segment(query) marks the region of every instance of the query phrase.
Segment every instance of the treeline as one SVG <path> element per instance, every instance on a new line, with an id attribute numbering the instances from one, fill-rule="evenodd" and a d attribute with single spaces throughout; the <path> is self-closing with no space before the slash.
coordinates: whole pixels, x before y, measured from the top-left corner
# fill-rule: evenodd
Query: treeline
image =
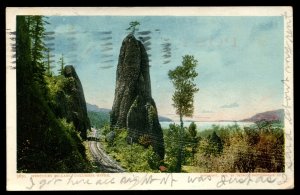
<path id="1" fill-rule="evenodd" d="M 222 127 L 214 125 L 212 128 L 195 134 L 192 127 L 186 128 L 184 133 L 183 144 L 184 145 L 182 155 L 184 171 L 191 172 L 284 172 L 284 130 L 282 124 L 278 122 L 259 121 L 254 125 L 242 128 L 237 125 Z M 165 129 L 165 134 L 166 156 L 165 161 L 168 165 L 170 172 L 174 172 L 177 159 L 176 154 L 179 149 L 179 142 L 180 142 L 178 134 L 180 127 L 171 124 L 169 129 Z"/>
<path id="2" fill-rule="evenodd" d="M 110 117 L 108 112 L 100 112 L 92 111 L 88 111 L 88 116 L 90 120 L 92 127 L 99 129 L 103 127 L 107 124 L 109 124 L 110 120 Z"/>
<path id="3" fill-rule="evenodd" d="M 170 124 L 169 128 L 164 129 L 164 135 L 165 157 L 162 161 L 155 155 L 147 137 L 140 136 L 138 144 L 131 144 L 127 137 L 127 131 L 120 129 L 112 133 L 109 126 L 104 126 L 101 130 L 102 136 L 100 140 L 107 152 L 127 170 L 133 172 L 177 172 L 178 156 L 180 150 L 182 166 L 181 172 L 206 172 L 229 173 L 239 172 L 243 173 L 250 172 L 284 172 L 285 168 L 284 163 L 284 132 L 283 125 L 279 122 L 260 121 L 249 127 L 241 127 L 237 125 L 222 126 L 213 125 L 213 127 L 204 131 L 197 132 L 197 126 L 193 122 L 188 128 L 184 128 L 183 134 L 180 133 L 180 125 Z"/>
<path id="4" fill-rule="evenodd" d="M 72 123 L 63 118 L 58 118 L 54 113 L 52 103 L 56 101 L 51 94 L 54 89 L 49 84 L 49 80 L 57 82 L 59 78 L 53 78 L 50 70 L 49 49 L 45 43 L 46 34 L 45 29 L 46 19 L 41 16 L 17 16 L 16 39 L 17 102 L 17 172 L 85 172 L 90 170 L 90 164 L 86 159 L 84 146 L 82 144 L 82 139 Z"/>

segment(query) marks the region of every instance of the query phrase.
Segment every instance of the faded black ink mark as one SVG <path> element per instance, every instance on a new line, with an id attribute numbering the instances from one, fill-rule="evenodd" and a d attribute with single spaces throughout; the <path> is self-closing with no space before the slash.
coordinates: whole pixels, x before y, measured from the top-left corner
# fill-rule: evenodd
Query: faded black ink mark
<path id="1" fill-rule="evenodd" d="M 34 184 L 32 177 L 30 177 L 31 186 L 25 187 L 30 190 L 34 187 L 32 186 L 35 186 L 35 182 Z"/>
<path id="2" fill-rule="evenodd" d="M 251 177 L 250 173 L 246 176 L 235 176 L 221 175 L 221 176 L 220 180 L 216 183 L 216 187 L 219 188 L 223 187 L 227 185 L 236 184 L 242 184 L 247 185 L 247 186 L 251 184 L 266 183 L 274 183 L 277 179 L 276 177 L 272 176 L 259 176 L 255 178 Z"/>
<path id="3" fill-rule="evenodd" d="M 192 176 L 188 176 L 187 181 L 187 183 L 197 183 L 195 182 L 199 183 L 207 181 L 211 181 L 212 179 L 210 175 L 206 176 L 198 176 L 194 177 Z"/>

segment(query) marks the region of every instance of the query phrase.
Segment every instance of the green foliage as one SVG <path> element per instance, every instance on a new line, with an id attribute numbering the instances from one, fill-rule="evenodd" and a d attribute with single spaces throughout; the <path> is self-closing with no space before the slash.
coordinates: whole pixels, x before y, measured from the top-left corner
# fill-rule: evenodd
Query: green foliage
<path id="1" fill-rule="evenodd" d="M 45 35 L 45 26 L 44 28 L 45 21 L 43 16 L 37 16 L 39 15 L 35 16 L 26 16 L 28 22 L 27 24 L 29 28 L 29 33 L 28 31 L 30 38 L 32 47 L 29 49 L 31 50 L 32 64 L 34 67 L 34 77 L 37 82 L 42 85 L 44 85 L 44 81 L 43 76 L 45 74 L 46 68 L 44 62 L 46 47 L 44 42 L 43 39 Z"/>
<path id="2" fill-rule="evenodd" d="M 148 148 L 151 144 L 151 140 L 150 136 L 145 134 L 145 135 L 140 136 L 138 140 L 138 143 L 145 147 L 146 148 Z"/>
<path id="3" fill-rule="evenodd" d="M 122 159 L 120 163 L 126 169 L 131 172 L 156 172 L 157 170 L 151 168 L 150 165 L 154 168 L 155 168 L 155 163 L 153 163 L 153 154 L 154 152 L 152 148 L 145 150 L 145 148 L 144 147 L 134 143 L 128 147 L 125 147 L 122 151 L 122 153 L 119 153 Z"/>
<path id="4" fill-rule="evenodd" d="M 148 122 L 150 125 L 149 129 L 152 130 L 153 127 L 154 117 L 157 116 L 156 110 L 153 105 L 151 105 L 147 103 L 147 112 L 148 112 L 147 114 L 148 118 Z"/>
<path id="5" fill-rule="evenodd" d="M 65 84 L 66 80 L 65 81 L 65 77 L 61 76 L 56 76 L 52 77 L 46 76 L 44 77 L 48 88 L 49 88 L 49 91 L 50 99 L 53 100 L 55 99 L 55 95 L 60 92 L 63 92 L 63 88 Z"/>
<path id="6" fill-rule="evenodd" d="M 104 125 L 101 129 L 102 136 L 103 135 L 105 135 L 109 133 L 111 129 L 110 128 L 109 124 L 108 123 Z"/>
<path id="7" fill-rule="evenodd" d="M 175 87 L 175 91 L 172 97 L 173 103 L 174 108 L 175 106 L 176 112 L 180 118 L 181 125 L 180 134 L 180 139 L 183 135 L 183 116 L 192 117 L 194 110 L 194 94 L 199 90 L 193 80 L 199 75 L 196 71 L 196 67 L 198 62 L 193 56 L 189 55 L 185 55 L 183 58 L 182 65 L 177 67 L 173 70 L 169 70 L 168 74 L 169 78 L 172 82 L 174 87 Z M 176 171 L 181 172 L 182 157 L 183 141 L 179 140 L 180 148 L 177 155 L 177 159 Z"/>
<path id="8" fill-rule="evenodd" d="M 165 162 L 169 172 L 177 172 L 176 166 L 177 166 L 178 159 L 177 156 L 180 151 L 180 144 L 179 146 L 180 138 L 180 133 L 179 135 L 180 128 L 179 126 L 174 124 L 170 124 L 169 127 L 169 129 L 165 130 L 164 134 L 165 150 Z"/>
<path id="9" fill-rule="evenodd" d="M 114 145 L 115 138 L 116 136 L 115 131 L 110 131 L 105 137 L 105 141 L 108 142 L 109 147 L 110 146 L 114 146 L 115 144 Z"/>
<path id="10" fill-rule="evenodd" d="M 214 130 L 211 136 L 209 136 L 209 140 L 207 141 L 209 141 L 210 149 L 210 153 L 214 155 L 216 155 L 221 154 L 223 149 L 223 145 L 221 140 L 219 136 L 217 135 L 215 131 Z"/>
<path id="11" fill-rule="evenodd" d="M 162 163 L 158 155 L 156 154 L 151 145 L 147 148 L 139 144 L 134 143 L 130 145 L 127 141 L 127 131 L 124 129 L 115 129 L 116 136 L 111 145 L 107 142 L 103 142 L 106 152 L 108 152 L 110 156 L 112 156 L 115 160 L 119 162 L 122 167 L 131 172 L 158 172 L 158 168 Z"/>
<path id="12" fill-rule="evenodd" d="M 191 137 L 194 138 L 197 136 L 197 127 L 195 123 L 193 121 L 189 126 L 188 130 L 189 132 Z"/>
<path id="13" fill-rule="evenodd" d="M 284 134 L 282 126 L 268 122 L 268 125 L 263 125 L 259 124 L 248 127 L 241 128 L 237 125 L 235 125 L 224 127 L 215 126 L 206 132 L 201 132 L 201 135 L 206 135 L 209 131 L 211 135 L 206 137 L 200 141 L 199 149 L 196 155 L 195 162 L 200 169 L 205 172 L 284 172 Z"/>
<path id="14" fill-rule="evenodd" d="M 151 169 L 156 171 L 157 170 L 159 169 L 159 166 L 163 164 L 160 157 L 159 156 L 153 149 L 151 145 L 147 151 L 146 150 L 146 155 L 148 160 L 148 164 Z"/>
<path id="15" fill-rule="evenodd" d="M 189 165 L 193 163 L 193 158 L 194 154 L 197 150 L 198 143 L 200 139 L 201 138 L 197 137 L 192 138 L 186 128 L 182 135 L 180 132 L 181 127 L 179 125 L 171 124 L 170 124 L 168 129 L 164 129 L 165 153 L 165 163 L 168 170 L 168 172 L 181 172 L 179 171 L 178 170 L 178 153 L 182 154 L 181 155 L 181 158 L 182 164 L 187 164 Z M 184 142 L 182 149 L 181 150 L 180 141 Z"/>
<path id="16" fill-rule="evenodd" d="M 74 125 L 69 124 L 64 120 L 58 120 L 50 110 L 47 103 L 39 96 L 38 88 L 37 87 L 30 99 L 34 102 L 26 113 L 31 117 L 26 119 L 26 121 L 21 121 L 18 124 L 18 134 L 22 135 L 22 137 L 19 136 L 17 141 L 18 145 L 18 172 L 84 172 L 89 170 L 89 164 L 85 158 L 85 150 L 81 143 L 81 139 L 78 135 L 73 126 Z"/>
<path id="17" fill-rule="evenodd" d="M 35 68 L 32 63 L 31 48 L 31 41 L 29 33 L 29 28 L 25 17 L 17 16 L 17 20 L 16 39 L 16 61 L 17 65 L 22 63 L 22 66 L 18 66 L 17 71 L 17 85 L 22 85 L 26 86 L 31 83 L 32 83 L 33 77 L 33 69 Z M 22 89 L 18 89 L 21 91 L 18 92 L 22 92 Z"/>
<path id="18" fill-rule="evenodd" d="M 87 172 L 91 170 L 90 163 L 86 160 L 85 151 L 81 138 L 75 130 L 74 125 L 69 123 L 64 119 L 59 119 L 54 112 L 52 106 L 57 102 L 53 100 L 54 94 L 60 90 L 60 84 L 61 80 L 50 77 L 46 75 L 42 62 L 44 45 L 42 38 L 44 33 L 43 20 L 41 16 L 17 16 L 16 48 L 17 52 L 17 58 L 16 62 L 17 66 L 17 138 L 17 171 L 30 173 L 39 172 Z"/>
<path id="19" fill-rule="evenodd" d="M 52 70 L 53 66 L 52 68 L 51 64 L 50 55 L 51 57 L 50 50 L 49 48 L 48 48 L 45 49 L 46 53 L 46 63 L 45 61 L 46 65 L 46 75 L 48 76 L 52 76 L 53 74 Z"/>
<path id="20" fill-rule="evenodd" d="M 193 161 L 194 163 L 194 158 L 195 154 L 197 151 L 198 145 L 201 138 L 202 137 L 197 137 L 197 127 L 195 123 L 193 121 L 189 126 L 188 130 L 189 134 L 188 139 L 188 145 L 191 149 L 191 154 L 192 154 L 191 158 L 192 163 L 190 164 L 194 164 Z"/>
<path id="21" fill-rule="evenodd" d="M 183 58 L 182 64 L 181 66 L 177 66 L 174 70 L 170 70 L 168 74 L 169 78 L 172 82 L 175 88 L 175 91 L 173 95 L 172 99 L 174 103 L 173 105 L 176 109 L 176 113 L 181 117 L 184 116 L 191 117 L 193 113 L 194 109 L 193 102 L 194 104 L 194 92 L 195 94 L 199 90 L 194 82 L 194 79 L 199 75 L 196 71 L 197 61 L 193 56 L 189 55 L 184 55 Z"/>
<path id="22" fill-rule="evenodd" d="M 59 60 L 59 67 L 60 65 L 59 74 L 62 75 L 63 75 L 64 71 L 65 61 L 64 63 L 64 58 L 63 53 L 61 57 Z"/>
<path id="23" fill-rule="evenodd" d="M 109 124 L 109 113 L 104 112 L 100 112 L 88 111 L 88 113 L 87 113 L 90 120 L 92 126 L 98 129 L 102 128 L 103 127 L 108 124 Z"/>
<path id="24" fill-rule="evenodd" d="M 67 109 L 71 107 L 71 103 L 72 101 L 71 97 L 67 93 L 66 88 L 70 87 L 69 80 L 60 74 L 59 76 L 45 76 L 45 81 L 49 90 L 48 95 L 48 102 L 50 107 L 57 117 L 61 118 L 66 117 L 67 113 Z"/>
<path id="25" fill-rule="evenodd" d="M 44 18 L 43 16 L 37 16 L 28 16 L 26 17 L 30 18 L 30 23 L 28 23 L 30 31 L 31 38 L 33 47 L 32 48 L 32 54 L 33 62 L 41 64 L 42 62 L 43 56 L 44 58 L 43 52 L 46 49 L 45 44 L 43 41 L 44 35 L 45 35 Z"/>
<path id="26" fill-rule="evenodd" d="M 129 30 L 132 35 L 133 33 L 133 36 L 136 30 L 137 26 L 138 26 L 141 24 L 137 21 L 132 21 L 132 23 L 131 21 L 129 25 L 131 26 L 125 30 Z"/>

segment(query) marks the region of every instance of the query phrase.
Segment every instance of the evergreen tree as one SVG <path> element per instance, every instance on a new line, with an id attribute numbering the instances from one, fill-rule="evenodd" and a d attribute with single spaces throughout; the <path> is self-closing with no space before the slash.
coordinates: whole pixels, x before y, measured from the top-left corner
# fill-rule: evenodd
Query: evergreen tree
<path id="1" fill-rule="evenodd" d="M 41 73 L 45 72 L 45 69 L 43 61 L 44 57 L 44 53 L 46 49 L 43 39 L 45 34 L 45 30 L 43 16 L 29 16 L 30 25 L 29 23 L 31 37 L 32 43 L 32 60 L 33 64 L 36 68 L 36 73 Z M 40 77 L 40 75 L 37 76 Z"/>
<path id="2" fill-rule="evenodd" d="M 48 48 L 46 49 L 47 55 L 47 59 L 46 63 L 47 67 L 47 72 L 46 72 L 48 76 L 52 76 L 52 71 L 51 70 L 52 66 L 51 68 L 50 57 L 50 49 Z"/>
<path id="3" fill-rule="evenodd" d="M 65 65 L 63 53 L 61 57 L 59 60 L 59 67 L 60 65 L 59 74 L 62 75 L 63 75 L 64 67 Z"/>
<path id="4" fill-rule="evenodd" d="M 211 147 L 211 149 L 210 150 L 213 155 L 216 155 L 222 153 L 223 149 L 223 144 L 221 138 L 217 135 L 215 131 L 214 130 L 211 136 L 210 135 L 208 142 L 209 140 L 209 147 Z"/>
<path id="5" fill-rule="evenodd" d="M 130 34 L 134 35 L 135 31 L 137 30 L 137 26 L 138 26 L 141 24 L 137 21 L 132 21 L 132 23 L 131 21 L 129 25 L 131 26 L 125 30 L 130 30 Z"/>
<path id="6" fill-rule="evenodd" d="M 197 127 L 196 125 L 193 121 L 189 126 L 188 130 L 189 132 L 191 137 L 194 138 L 197 136 L 197 129 L 196 131 Z"/>
<path id="7" fill-rule="evenodd" d="M 17 70 L 17 85 L 26 84 L 31 83 L 32 77 L 33 79 L 33 74 L 31 52 L 31 42 L 30 37 L 29 26 L 27 21 L 25 17 L 19 16 L 18 15 L 17 20 L 16 39 L 16 63 L 20 65 L 19 66 Z M 21 74 L 25 72 L 27 73 L 25 74 Z"/>
<path id="8" fill-rule="evenodd" d="M 55 56 L 50 54 L 52 53 L 51 52 L 52 48 L 48 47 L 46 49 L 46 59 L 44 63 L 45 63 L 46 67 L 46 74 L 47 76 L 51 76 L 53 75 L 53 71 L 51 70 L 56 66 L 54 66 L 51 64 L 55 61 L 51 58 Z"/>
<path id="9" fill-rule="evenodd" d="M 30 89 L 30 85 L 33 79 L 33 72 L 31 54 L 30 50 L 31 48 L 31 44 L 29 32 L 29 26 L 25 17 L 21 16 L 17 16 L 16 41 L 16 62 L 17 66 L 16 70 L 17 78 L 17 134 L 17 161 L 19 164 L 19 161 L 26 151 L 24 148 L 26 148 L 26 140 L 28 133 L 25 127 L 30 125 L 29 115 L 30 111 L 30 95 L 28 92 Z"/>
<path id="10" fill-rule="evenodd" d="M 197 152 L 197 148 L 199 140 L 199 138 L 197 136 L 197 126 L 193 121 L 189 126 L 188 131 L 191 138 L 191 144 L 190 144 L 192 148 L 192 159 L 194 160 L 195 153 Z"/>

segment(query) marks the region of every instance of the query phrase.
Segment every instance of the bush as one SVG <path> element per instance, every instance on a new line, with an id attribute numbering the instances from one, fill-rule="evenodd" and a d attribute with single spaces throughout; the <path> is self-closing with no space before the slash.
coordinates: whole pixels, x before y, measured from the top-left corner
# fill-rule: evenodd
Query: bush
<path id="1" fill-rule="evenodd" d="M 105 137 L 105 141 L 107 141 L 111 147 L 112 144 L 113 146 L 113 144 L 116 134 L 114 131 L 110 131 Z"/>
<path id="2" fill-rule="evenodd" d="M 267 122 L 263 121 L 257 125 L 250 126 L 243 129 L 236 125 L 224 127 L 213 126 L 212 128 L 202 133 L 202 135 L 208 135 L 207 137 L 201 140 L 196 154 L 195 161 L 198 167 L 205 172 L 284 172 L 284 135 L 282 126 L 280 124 Z M 209 132 L 211 132 L 211 136 L 208 136 Z"/>
<path id="3" fill-rule="evenodd" d="M 105 136 L 106 135 L 111 131 L 110 126 L 107 124 L 105 124 L 101 129 L 101 134 Z"/>
<path id="4" fill-rule="evenodd" d="M 158 154 L 154 152 L 153 148 L 152 147 L 151 145 L 149 148 L 149 150 L 147 150 L 147 154 L 146 154 L 148 161 L 148 165 L 149 165 L 151 169 L 155 170 L 159 169 L 159 166 L 163 164 Z"/>
<path id="5" fill-rule="evenodd" d="M 179 142 L 179 131 L 180 127 L 179 125 L 171 124 L 169 125 L 169 129 L 166 129 L 164 134 L 165 148 L 165 162 L 169 172 L 174 172 L 176 169 L 177 159 L 178 153 L 180 149 Z"/>
<path id="6" fill-rule="evenodd" d="M 111 144 L 103 143 L 107 152 L 117 161 L 121 164 L 122 167 L 131 172 L 158 172 L 159 166 L 162 164 L 160 160 L 158 155 L 156 154 L 151 145 L 147 148 L 139 144 L 134 143 L 130 145 L 127 141 L 127 129 L 114 129 L 115 137 Z"/>
<path id="7" fill-rule="evenodd" d="M 140 144 L 146 148 L 148 148 L 151 144 L 151 139 L 149 135 L 143 135 L 139 137 L 138 142 Z"/>
<path id="8" fill-rule="evenodd" d="M 208 140 L 209 142 L 209 148 L 210 148 L 209 152 L 214 155 L 218 155 L 222 153 L 223 149 L 223 146 L 222 141 L 218 135 L 217 135 L 215 131 L 214 130 L 211 136 L 210 135 Z"/>

